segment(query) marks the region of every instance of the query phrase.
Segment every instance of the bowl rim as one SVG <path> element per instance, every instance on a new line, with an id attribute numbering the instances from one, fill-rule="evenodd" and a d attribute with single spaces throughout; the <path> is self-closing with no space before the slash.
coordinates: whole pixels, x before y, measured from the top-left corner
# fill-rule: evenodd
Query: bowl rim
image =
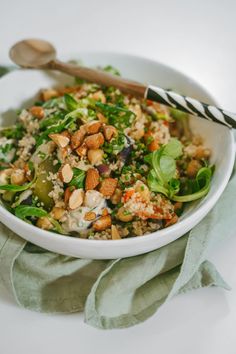
<path id="1" fill-rule="evenodd" d="M 233 169 L 235 157 L 235 146 L 233 130 L 229 129 L 229 135 L 230 143 L 232 147 L 232 152 L 229 158 L 229 167 L 220 186 L 216 192 L 207 200 L 190 216 L 189 216 L 175 224 L 163 229 L 155 231 L 151 233 L 142 235 L 146 237 L 133 237 L 116 240 L 112 240 L 112 245 L 118 248 L 118 247 L 126 245 L 127 246 L 134 243 L 143 244 L 147 243 L 158 236 L 159 239 L 164 237 L 166 238 L 169 233 L 173 233 L 181 228 L 185 229 L 192 223 L 192 219 L 199 219 L 207 208 L 207 213 L 208 213 L 220 197 L 224 190 L 228 182 Z M 196 80 L 179 70 L 174 68 L 170 65 L 165 64 L 157 60 L 141 55 L 122 52 L 110 51 L 85 50 L 87 51 L 79 51 L 75 53 L 69 53 L 65 52 L 62 58 L 75 57 L 92 54 L 98 56 L 104 56 L 125 57 L 131 59 L 148 62 L 154 65 L 158 65 L 168 71 L 168 70 L 177 75 L 182 77 L 182 79 L 191 83 L 203 93 L 212 104 L 217 104 L 217 101 L 207 89 Z M 26 232 L 32 232 L 38 234 L 46 240 L 52 240 L 53 242 L 55 236 L 60 237 L 62 241 L 73 243 L 77 246 L 82 245 L 90 246 L 91 245 L 103 249 L 111 246 L 111 240 L 100 240 L 86 239 L 68 236 L 41 229 L 18 218 L 1 205 L 0 206 L 0 215 L 2 220 L 5 219 L 10 223 L 14 223 L 25 228 Z M 29 69 L 21 69 L 19 70 L 10 72 L 0 79 L 1 84 L 11 76 L 15 75 L 24 71 L 29 73 Z M 173 236 L 171 242 L 172 242 L 181 236 Z M 212 124 L 217 124 L 213 122 Z"/>

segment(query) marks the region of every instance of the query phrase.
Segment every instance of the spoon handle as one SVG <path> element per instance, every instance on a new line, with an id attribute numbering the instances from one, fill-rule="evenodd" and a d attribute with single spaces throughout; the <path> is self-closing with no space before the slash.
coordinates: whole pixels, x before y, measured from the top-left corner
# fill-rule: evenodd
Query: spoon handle
<path id="1" fill-rule="evenodd" d="M 181 95 L 171 91 L 168 91 L 158 87 L 150 85 L 148 86 L 116 76 L 106 73 L 103 71 L 89 68 L 72 64 L 64 63 L 57 60 L 53 60 L 48 64 L 48 68 L 61 71 L 68 74 L 84 79 L 90 82 L 94 82 L 101 85 L 108 86 L 113 86 L 118 88 L 124 92 L 138 97 L 142 97 L 177 109 L 202 118 L 219 123 L 228 127 L 229 128 L 236 128 L 236 114 L 227 111 L 205 103 L 203 103 L 193 98 Z"/>

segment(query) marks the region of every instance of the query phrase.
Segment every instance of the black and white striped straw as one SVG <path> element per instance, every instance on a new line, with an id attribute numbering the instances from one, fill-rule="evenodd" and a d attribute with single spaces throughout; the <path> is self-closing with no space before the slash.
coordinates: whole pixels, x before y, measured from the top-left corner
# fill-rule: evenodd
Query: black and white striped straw
<path id="1" fill-rule="evenodd" d="M 195 99 L 185 96 L 180 95 L 171 91 L 168 91 L 161 88 L 150 85 L 147 88 L 145 95 L 145 98 L 150 100 L 155 101 L 187 113 L 207 119 L 207 120 L 216 122 L 226 126 L 230 128 L 236 128 L 236 114 L 227 111 L 205 103 L 203 103 Z"/>

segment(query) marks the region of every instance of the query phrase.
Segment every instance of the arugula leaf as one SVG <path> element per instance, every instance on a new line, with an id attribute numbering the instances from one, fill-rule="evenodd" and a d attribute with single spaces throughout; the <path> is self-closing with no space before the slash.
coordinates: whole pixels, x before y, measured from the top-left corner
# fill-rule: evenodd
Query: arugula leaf
<path id="1" fill-rule="evenodd" d="M 47 215 L 47 211 L 46 211 L 41 208 L 30 206 L 23 205 L 19 205 L 14 209 L 15 215 L 16 216 L 21 219 L 22 219 L 26 221 L 27 216 L 28 217 L 42 217 Z"/>
<path id="2" fill-rule="evenodd" d="M 83 188 L 85 177 L 85 171 L 81 170 L 77 168 L 73 168 L 73 177 L 70 183 L 68 184 L 71 186 L 75 186 L 77 188 Z"/>
<path id="3" fill-rule="evenodd" d="M 176 159 L 182 155 L 182 145 L 178 139 L 172 138 L 169 143 L 164 146 L 163 149 L 163 154 L 167 155 L 175 159 Z"/>
<path id="4" fill-rule="evenodd" d="M 4 185 L 0 185 L 0 190 L 12 191 L 17 192 L 23 191 L 29 189 L 35 181 L 31 181 L 30 183 L 23 185 L 19 186 L 19 185 L 8 184 Z"/>
<path id="5" fill-rule="evenodd" d="M 72 95 L 66 93 L 65 95 L 64 93 L 64 99 L 66 107 L 70 112 L 76 110 L 78 107 L 78 103 L 72 96 Z"/>
<path id="6" fill-rule="evenodd" d="M 41 136 L 36 137 L 36 148 L 42 144 L 45 141 L 49 140 L 49 139 L 48 135 L 52 133 L 59 133 L 68 128 L 74 123 L 75 119 L 75 117 L 72 117 L 68 115 L 66 115 L 64 119 L 56 124 L 55 124 L 51 126 L 40 135 Z"/>
<path id="7" fill-rule="evenodd" d="M 182 145 L 177 139 L 172 139 L 169 143 L 145 157 L 145 161 L 150 164 L 152 168 L 149 173 L 147 181 L 150 189 L 155 192 L 164 194 L 165 196 L 174 201 L 185 202 L 193 201 L 202 197 L 208 193 L 212 174 L 212 168 L 208 167 L 203 167 L 199 170 L 195 180 L 187 180 L 183 189 L 179 179 L 174 178 L 176 169 L 176 163 L 175 159 L 182 155 Z M 184 189 L 187 193 L 184 195 L 178 195 L 179 191 Z"/>
<path id="8" fill-rule="evenodd" d="M 49 109 L 53 108 L 57 108 L 62 105 L 64 100 L 63 101 L 63 97 L 55 97 L 53 98 L 52 98 L 43 103 L 43 108 Z"/>
<path id="9" fill-rule="evenodd" d="M 181 142 L 173 138 L 169 143 L 161 147 L 161 148 L 146 156 L 145 156 L 144 160 L 151 165 L 155 172 L 158 182 L 162 185 L 167 187 L 167 183 L 174 177 L 176 169 L 176 164 L 175 159 L 181 156 L 182 152 L 182 146 Z"/>
<path id="10" fill-rule="evenodd" d="M 54 125 L 63 119 L 65 115 L 63 112 L 58 112 L 48 116 L 48 117 L 41 120 L 40 119 L 39 126 L 41 130 L 44 130 L 46 128 L 50 127 L 50 126 Z"/>
<path id="11" fill-rule="evenodd" d="M 209 167 L 202 167 L 198 172 L 195 181 L 195 190 L 197 185 L 198 189 L 198 190 L 191 194 L 183 195 L 181 196 L 177 195 L 173 195 L 171 199 L 175 201 L 182 202 L 188 202 L 196 200 L 203 197 L 204 196 L 209 192 L 211 179 L 212 175 L 212 169 Z"/>
<path id="12" fill-rule="evenodd" d="M 130 126 L 131 126 L 132 123 L 136 116 L 133 112 L 129 110 L 122 107 L 106 104 L 100 102 L 96 102 L 95 105 L 97 107 L 101 110 L 108 119 L 109 123 L 110 124 L 121 130 Z"/>

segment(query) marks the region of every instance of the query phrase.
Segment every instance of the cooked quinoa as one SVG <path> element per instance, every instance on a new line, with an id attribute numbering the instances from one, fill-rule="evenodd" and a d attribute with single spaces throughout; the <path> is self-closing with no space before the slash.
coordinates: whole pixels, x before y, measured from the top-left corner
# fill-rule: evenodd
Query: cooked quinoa
<path id="1" fill-rule="evenodd" d="M 71 87 L 43 90 L 34 106 L 19 111 L 15 126 L 0 129 L 0 193 L 2 201 L 8 210 L 25 221 L 46 230 L 77 237 L 102 240 L 111 240 L 144 235 L 177 223 L 185 204 L 208 194 L 213 168 L 209 166 L 210 150 L 204 146 L 201 137 L 193 135 L 188 127 L 188 115 L 166 107 L 160 104 L 126 95 L 112 87 L 107 88 L 85 82 L 81 82 Z"/>

